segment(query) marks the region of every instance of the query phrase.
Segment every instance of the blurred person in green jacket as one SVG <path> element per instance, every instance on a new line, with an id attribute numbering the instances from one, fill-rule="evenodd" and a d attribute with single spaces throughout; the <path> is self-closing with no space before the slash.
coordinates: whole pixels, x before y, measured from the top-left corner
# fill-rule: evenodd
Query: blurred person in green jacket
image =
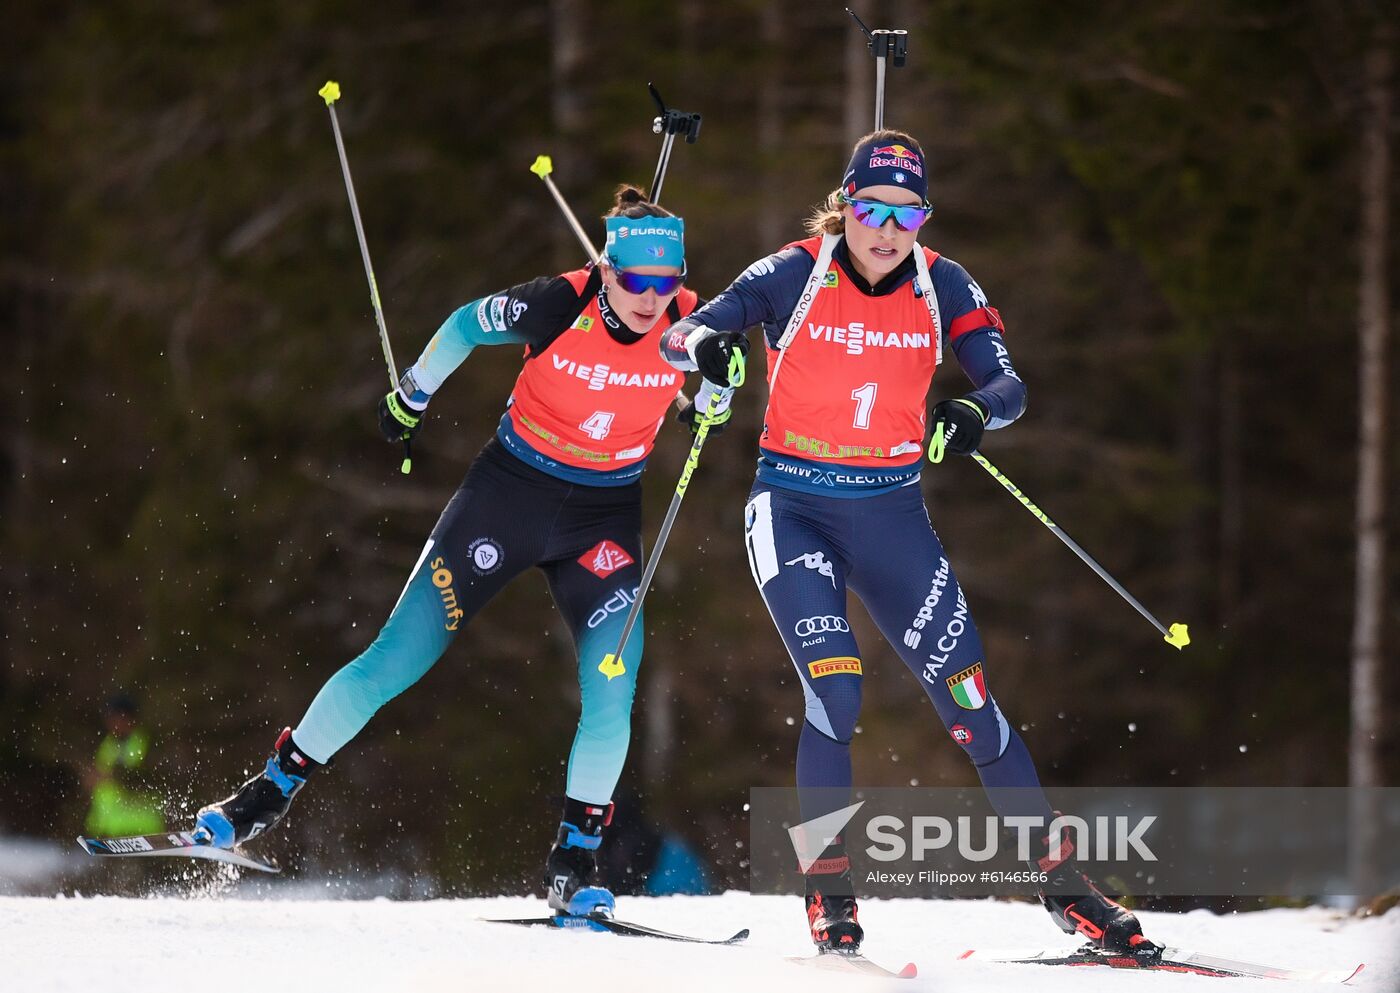
<path id="1" fill-rule="evenodd" d="M 139 709 L 135 699 L 125 694 L 117 694 L 108 701 L 104 716 L 106 733 L 99 747 L 93 764 L 85 776 L 85 782 L 91 791 L 91 802 L 85 823 L 85 831 L 92 836 L 113 837 L 159 833 L 164 831 L 164 817 L 160 801 L 155 794 L 140 787 L 139 774 L 149 752 L 149 735 L 139 722 Z"/>

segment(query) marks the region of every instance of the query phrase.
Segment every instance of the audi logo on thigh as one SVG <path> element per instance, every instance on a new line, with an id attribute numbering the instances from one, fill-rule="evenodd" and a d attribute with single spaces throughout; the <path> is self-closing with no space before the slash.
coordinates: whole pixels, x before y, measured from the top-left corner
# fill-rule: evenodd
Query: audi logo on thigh
<path id="1" fill-rule="evenodd" d="M 795 626 L 795 634 L 799 637 L 809 637 L 816 634 L 834 632 L 849 632 L 849 626 L 845 618 L 833 615 L 824 615 L 800 619 Z"/>

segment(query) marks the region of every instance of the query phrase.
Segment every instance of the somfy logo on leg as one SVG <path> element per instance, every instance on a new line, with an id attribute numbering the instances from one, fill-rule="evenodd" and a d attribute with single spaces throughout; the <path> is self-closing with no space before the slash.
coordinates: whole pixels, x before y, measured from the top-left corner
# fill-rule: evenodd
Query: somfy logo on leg
<path id="1" fill-rule="evenodd" d="M 797 856 L 801 872 L 805 875 L 814 864 L 819 861 L 826 850 L 837 838 L 866 801 L 861 801 L 847 807 L 798 824 L 787 830 Z"/>

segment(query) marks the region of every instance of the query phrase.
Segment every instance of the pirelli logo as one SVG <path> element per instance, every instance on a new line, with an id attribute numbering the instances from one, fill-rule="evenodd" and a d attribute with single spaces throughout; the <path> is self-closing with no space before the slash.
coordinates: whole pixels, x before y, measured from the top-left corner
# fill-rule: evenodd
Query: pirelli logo
<path id="1" fill-rule="evenodd" d="M 861 659 L 853 657 L 832 657 L 811 662 L 807 666 L 813 679 L 839 673 L 862 674 Z"/>

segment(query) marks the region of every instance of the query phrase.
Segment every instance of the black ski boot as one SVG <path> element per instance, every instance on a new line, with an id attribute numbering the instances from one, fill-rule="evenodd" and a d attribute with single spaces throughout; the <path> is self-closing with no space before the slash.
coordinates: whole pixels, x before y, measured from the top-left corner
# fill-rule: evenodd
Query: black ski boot
<path id="1" fill-rule="evenodd" d="M 613 804 L 602 806 L 584 803 L 567 797 L 555 844 L 547 859 L 544 878 L 549 906 L 558 915 L 597 915 L 613 917 L 615 898 L 607 888 L 594 885 L 597 852 L 602 840 L 602 831 L 612 820 Z"/>
<path id="2" fill-rule="evenodd" d="M 290 728 L 284 728 L 262 773 L 249 780 L 233 795 L 218 803 L 205 806 L 198 811 L 194 833 L 196 840 L 221 848 L 231 848 L 268 830 L 286 814 L 295 795 L 305 784 L 307 777 L 323 765 L 306 756 L 296 748 Z"/>
<path id="3" fill-rule="evenodd" d="M 1064 831 L 1057 851 L 1051 852 L 1048 834 L 1040 840 L 1046 855 L 1029 865 L 1033 870 L 1047 873 L 1047 881 L 1039 886 L 1039 898 L 1058 927 L 1068 934 L 1078 934 L 1100 950 L 1118 953 L 1151 952 L 1157 947 L 1144 936 L 1138 919 L 1129 911 L 1104 895 L 1078 866 L 1074 858 L 1074 846 L 1071 832 Z"/>

